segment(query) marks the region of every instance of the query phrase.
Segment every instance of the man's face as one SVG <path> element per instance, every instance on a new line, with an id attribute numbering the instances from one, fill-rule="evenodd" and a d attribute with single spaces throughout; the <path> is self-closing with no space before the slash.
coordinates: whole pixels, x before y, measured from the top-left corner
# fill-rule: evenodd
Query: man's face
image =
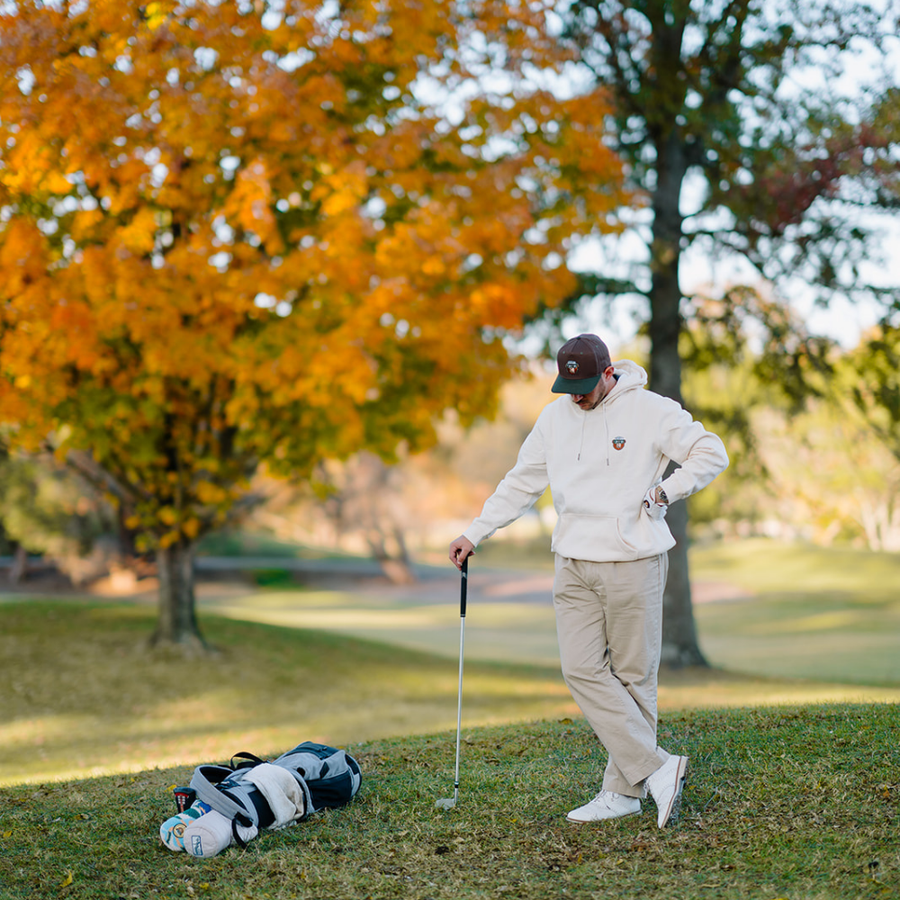
<path id="1" fill-rule="evenodd" d="M 600 380 L 595 388 L 588 395 L 572 394 L 571 396 L 573 401 L 582 409 L 586 411 L 592 410 L 598 406 L 601 401 L 605 398 L 615 385 L 614 368 L 609 365 L 602 374 Z"/>

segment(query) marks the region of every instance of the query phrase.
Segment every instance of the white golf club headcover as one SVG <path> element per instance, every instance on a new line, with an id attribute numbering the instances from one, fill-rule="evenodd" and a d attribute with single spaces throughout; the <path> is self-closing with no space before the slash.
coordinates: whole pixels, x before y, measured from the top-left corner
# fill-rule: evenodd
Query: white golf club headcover
<path id="1" fill-rule="evenodd" d="M 188 825 L 183 834 L 184 849 L 191 856 L 208 858 L 216 855 L 232 844 L 233 837 L 231 820 L 217 811 L 213 810 Z M 258 828 L 252 825 L 248 827 L 238 826 L 238 832 L 242 840 L 246 842 L 253 839 L 258 833 Z"/>

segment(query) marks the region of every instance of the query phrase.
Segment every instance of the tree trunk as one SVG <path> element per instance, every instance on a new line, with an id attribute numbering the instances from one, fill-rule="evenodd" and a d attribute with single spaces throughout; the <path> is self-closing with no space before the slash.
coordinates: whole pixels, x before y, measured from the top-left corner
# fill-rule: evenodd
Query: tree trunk
<path id="1" fill-rule="evenodd" d="M 651 341 L 650 364 L 650 389 L 682 404 L 679 341 L 682 325 L 679 267 L 683 233 L 680 209 L 680 193 L 686 170 L 685 152 L 673 131 L 657 148 L 657 185 L 653 195 L 654 224 L 651 251 L 652 280 L 650 298 L 651 312 L 649 331 Z M 664 597 L 662 663 L 675 666 L 708 665 L 699 648 L 693 614 L 687 555 L 688 542 L 687 531 L 688 517 L 686 503 L 678 502 L 667 512 L 667 520 L 677 544 L 669 552 L 669 573 Z"/>
<path id="2" fill-rule="evenodd" d="M 401 528 L 394 527 L 393 532 L 394 539 L 398 549 L 394 556 L 388 551 L 384 533 L 380 530 L 373 528 L 366 534 L 366 539 L 373 557 L 378 561 L 385 575 L 392 584 L 403 585 L 413 584 L 417 581 L 406 546 Z"/>
<path id="3" fill-rule="evenodd" d="M 9 576 L 9 583 L 12 585 L 18 585 L 26 579 L 28 568 L 28 556 L 27 551 L 20 543 L 15 547 L 13 563 L 10 569 Z"/>
<path id="4" fill-rule="evenodd" d="M 661 656 L 661 664 L 673 667 L 698 666 L 709 666 L 699 647 L 693 613 L 687 553 L 688 539 L 688 518 L 687 505 L 683 500 L 673 504 L 667 513 L 666 519 L 677 544 L 669 552 L 669 572 L 663 603 L 663 640 Z"/>
<path id="5" fill-rule="evenodd" d="M 200 633 L 196 619 L 194 585 L 194 544 L 180 542 L 157 551 L 157 561 L 159 584 L 159 615 L 156 631 L 151 639 L 151 646 L 176 646 L 192 653 L 205 653 L 209 648 Z"/>

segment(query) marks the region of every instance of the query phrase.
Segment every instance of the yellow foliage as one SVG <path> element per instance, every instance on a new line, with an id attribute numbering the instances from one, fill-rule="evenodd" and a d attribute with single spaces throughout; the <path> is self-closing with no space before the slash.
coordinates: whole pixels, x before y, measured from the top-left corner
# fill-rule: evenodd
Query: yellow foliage
<path id="1" fill-rule="evenodd" d="M 181 538 L 181 533 L 178 531 L 168 531 L 159 536 L 158 541 L 158 545 L 160 549 L 166 549 L 178 543 Z"/>
<path id="2" fill-rule="evenodd" d="M 366 166 L 362 161 L 357 160 L 339 172 L 327 176 L 312 193 L 312 199 L 323 199 L 322 210 L 327 216 L 337 216 L 346 211 L 356 207 L 367 192 Z"/>
<path id="3" fill-rule="evenodd" d="M 67 194 L 71 191 L 72 185 L 62 172 L 51 170 L 47 172 L 42 184 L 42 188 L 52 194 L 58 194 L 63 195 Z"/>
<path id="4" fill-rule="evenodd" d="M 235 180 L 235 187 L 225 204 L 224 211 L 230 222 L 248 232 L 258 235 L 263 242 L 269 242 L 277 239 L 277 229 L 275 219 L 271 209 L 272 195 L 265 161 L 257 157 L 248 165 L 239 171 Z"/>
<path id="5" fill-rule="evenodd" d="M 47 170 L 52 164 L 52 153 L 38 131 L 30 130 L 14 138 L 15 144 L 4 153 L 6 165 L 0 168 L 0 183 L 12 194 L 26 195 L 36 193 Z"/>
<path id="6" fill-rule="evenodd" d="M 138 210 L 130 223 L 118 231 L 118 237 L 122 245 L 132 252 L 142 256 L 153 251 L 157 226 L 156 221 L 156 214 L 152 208 L 145 207 Z"/>
<path id="7" fill-rule="evenodd" d="M 138 17 L 132 4 L 100 0 L 61 12 L 52 4 L 21 4 L 14 15 L 0 15 L 0 146 L 4 158 L 0 173 L 0 271 L 4 295 L 0 336 L 0 422 L 15 425 L 15 441 L 37 443 L 60 423 L 69 427 L 64 447 L 85 448 L 141 505 L 127 519 L 145 544 L 192 540 L 222 520 L 259 462 L 275 458 L 281 471 L 304 477 L 320 460 L 368 448 L 389 457 L 400 441 L 418 447 L 433 440 L 433 418 L 454 407 L 465 421 L 490 410 L 499 385 L 512 369 L 501 341 L 503 329 L 514 333 L 541 302 L 551 307 L 573 288 L 570 274 L 547 268 L 578 234 L 597 228 L 621 199 L 618 164 L 603 141 L 604 102 L 601 94 L 564 101 L 539 93 L 477 99 L 460 108 L 461 125 L 441 121 L 442 112 L 405 109 L 403 96 L 420 75 L 451 58 L 447 79 L 466 77 L 460 45 L 477 28 L 516 62 L 557 63 L 537 5 L 475 0 L 464 17 L 456 0 L 395 0 L 335 5 L 334 19 L 298 5 L 292 23 L 264 21 L 265 4 L 149 2 Z M 537 192 L 560 199 L 551 211 L 543 208 Z M 528 239 L 539 224 L 547 238 L 542 244 Z"/>
<path id="8" fill-rule="evenodd" d="M 170 526 L 175 524 L 178 519 L 178 513 L 172 506 L 162 506 L 157 511 L 156 515 L 160 522 Z"/>
<path id="9" fill-rule="evenodd" d="M 220 486 L 208 481 L 199 481 L 194 487 L 194 491 L 198 500 L 202 503 L 211 505 L 224 502 L 228 496 L 227 491 Z"/>
<path id="10" fill-rule="evenodd" d="M 164 3 L 158 2 L 150 2 L 144 8 L 144 19 L 148 28 L 155 31 L 165 23 L 168 12 Z"/>
<path id="11" fill-rule="evenodd" d="M 76 242 L 80 242 L 90 236 L 96 226 L 104 221 L 104 213 L 99 209 L 93 209 L 89 210 L 82 210 L 74 215 L 71 232 L 73 238 Z"/>

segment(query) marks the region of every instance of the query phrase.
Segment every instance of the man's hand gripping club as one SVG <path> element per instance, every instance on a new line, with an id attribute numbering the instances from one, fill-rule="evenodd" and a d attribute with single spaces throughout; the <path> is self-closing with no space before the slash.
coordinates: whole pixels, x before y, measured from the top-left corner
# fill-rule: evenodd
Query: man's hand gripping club
<path id="1" fill-rule="evenodd" d="M 461 570 L 463 562 L 470 556 L 475 554 L 475 545 L 465 537 L 461 535 L 450 544 L 449 553 L 449 558 L 457 568 Z"/>

